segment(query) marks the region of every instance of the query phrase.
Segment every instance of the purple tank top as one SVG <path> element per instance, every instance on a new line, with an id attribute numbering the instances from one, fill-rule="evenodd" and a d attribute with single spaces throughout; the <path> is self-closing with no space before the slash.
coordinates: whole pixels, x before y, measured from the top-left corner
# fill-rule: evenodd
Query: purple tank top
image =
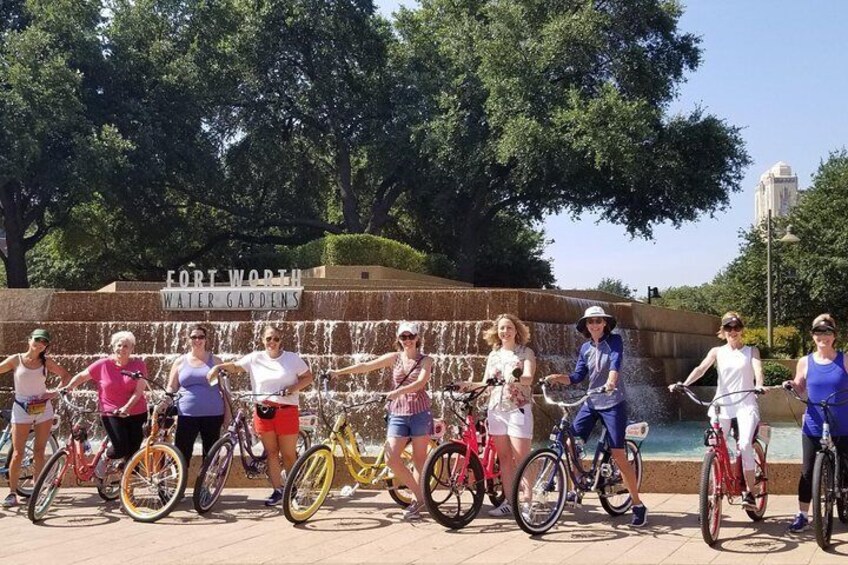
<path id="1" fill-rule="evenodd" d="M 185 356 L 179 372 L 180 396 L 178 404 L 178 410 L 180 415 L 199 417 L 204 416 L 219 416 L 224 414 L 223 400 L 217 386 L 210 386 L 206 377 L 208 372 L 212 365 L 212 356 L 211 353 L 205 364 L 199 367 L 192 367 Z"/>

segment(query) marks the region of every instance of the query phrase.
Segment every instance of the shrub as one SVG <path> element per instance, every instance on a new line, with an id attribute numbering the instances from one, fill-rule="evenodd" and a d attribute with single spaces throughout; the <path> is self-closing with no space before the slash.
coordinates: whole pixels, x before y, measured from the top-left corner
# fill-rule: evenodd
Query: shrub
<path id="1" fill-rule="evenodd" d="M 791 370 L 782 364 L 775 362 L 767 361 L 763 363 L 764 383 L 765 386 L 776 386 L 782 384 L 783 382 L 792 378 Z"/>
<path id="2" fill-rule="evenodd" d="M 746 328 L 742 338 L 746 344 L 758 347 L 762 358 L 795 358 L 802 353 L 803 347 L 803 338 L 797 328 L 786 326 L 773 327 L 773 346 L 770 350 L 767 345 L 767 330 L 764 328 Z"/>
<path id="3" fill-rule="evenodd" d="M 342 234 L 340 235 L 330 235 L 312 241 L 291 250 L 293 267 L 304 269 L 324 265 L 376 265 L 420 273 L 427 273 L 427 256 L 405 244 L 389 239 L 366 234 Z"/>

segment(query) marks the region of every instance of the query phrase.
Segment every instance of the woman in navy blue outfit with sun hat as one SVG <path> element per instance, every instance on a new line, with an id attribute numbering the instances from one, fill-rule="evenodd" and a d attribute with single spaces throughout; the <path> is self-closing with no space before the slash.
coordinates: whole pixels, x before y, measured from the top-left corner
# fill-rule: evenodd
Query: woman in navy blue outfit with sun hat
<path id="1" fill-rule="evenodd" d="M 599 418 L 607 430 L 612 456 L 621 471 L 622 477 L 632 499 L 633 518 L 630 525 L 640 527 L 647 523 L 647 509 L 640 500 L 636 475 L 628 460 L 625 447 L 625 432 L 627 424 L 627 407 L 624 383 L 620 378 L 623 353 L 623 342 L 620 335 L 611 333 L 616 326 L 616 319 L 599 306 L 594 306 L 587 309 L 576 325 L 577 330 L 589 340 L 581 346 L 576 366 L 571 375 L 553 374 L 546 377 L 546 382 L 561 383 L 567 385 L 578 383 L 589 377 L 589 388 L 606 387 L 608 394 L 591 397 L 583 404 L 573 422 L 573 435 L 586 441 Z"/>

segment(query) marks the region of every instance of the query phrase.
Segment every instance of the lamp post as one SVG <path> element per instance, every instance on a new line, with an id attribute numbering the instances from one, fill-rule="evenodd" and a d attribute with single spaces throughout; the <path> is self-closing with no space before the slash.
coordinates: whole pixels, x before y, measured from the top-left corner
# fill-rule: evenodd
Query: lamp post
<path id="1" fill-rule="evenodd" d="M 649 306 L 651 303 L 652 298 L 659 298 L 661 297 L 658 291 L 657 287 L 648 286 L 647 299 Z"/>
<path id="2" fill-rule="evenodd" d="M 767 344 L 770 350 L 773 345 L 773 336 L 772 313 L 773 309 L 772 298 L 772 277 L 771 256 L 772 234 L 772 210 L 769 208 L 767 218 L 767 264 L 766 266 L 767 272 Z M 786 234 L 778 240 L 782 242 L 791 244 L 797 243 L 801 240 L 791 232 L 791 225 L 787 225 Z"/>

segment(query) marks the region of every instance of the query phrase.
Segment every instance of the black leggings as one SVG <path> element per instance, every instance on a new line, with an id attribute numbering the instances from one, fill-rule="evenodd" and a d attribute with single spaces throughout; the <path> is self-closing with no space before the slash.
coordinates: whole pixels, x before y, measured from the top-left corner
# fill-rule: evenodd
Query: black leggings
<path id="1" fill-rule="evenodd" d="M 802 473 L 799 479 L 798 488 L 798 499 L 801 504 L 809 504 L 812 499 L 812 483 L 813 471 L 816 457 L 821 445 L 819 437 L 802 434 Z M 846 470 L 846 461 L 848 457 L 848 436 L 831 436 L 836 446 L 842 461 L 842 469 Z"/>
<path id="2" fill-rule="evenodd" d="M 127 459 L 140 448 L 143 438 L 143 426 L 147 420 L 147 414 L 144 413 L 125 417 L 103 416 L 102 421 L 107 435 L 112 445 L 106 452 L 107 457 L 114 459 Z"/>
<path id="3" fill-rule="evenodd" d="M 217 416 L 179 416 L 175 437 L 175 445 L 184 456 L 186 464 L 190 466 L 191 458 L 195 441 L 199 433 L 202 441 L 202 453 L 204 459 L 215 442 L 219 439 L 224 418 L 222 414 Z"/>

